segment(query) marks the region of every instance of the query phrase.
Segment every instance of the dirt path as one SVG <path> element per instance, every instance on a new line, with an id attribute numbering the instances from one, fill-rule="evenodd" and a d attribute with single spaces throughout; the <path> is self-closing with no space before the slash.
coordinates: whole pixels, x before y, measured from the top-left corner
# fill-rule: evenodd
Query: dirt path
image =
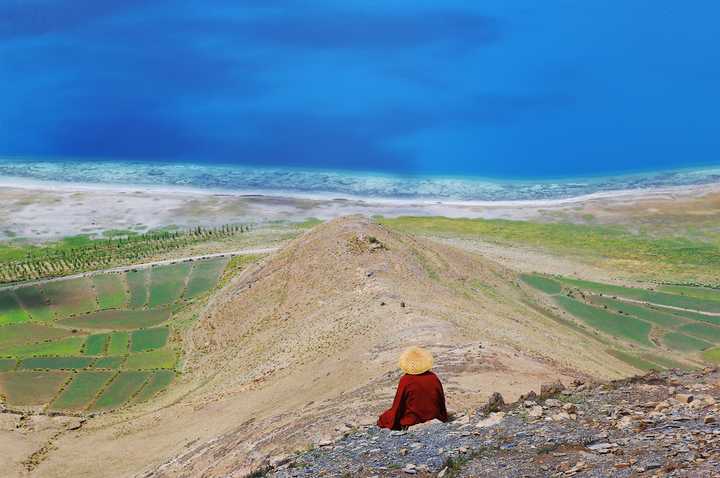
<path id="1" fill-rule="evenodd" d="M 30 285 L 35 285 L 94 276 L 94 275 L 119 272 L 126 272 L 139 269 L 145 269 L 161 265 L 165 265 L 182 262 L 209 259 L 219 257 L 232 257 L 244 255 L 268 254 L 277 251 L 279 247 L 268 247 L 266 248 L 250 248 L 233 251 L 208 254 L 156 261 L 145 263 L 126 266 L 120 266 L 112 268 L 92 271 L 52 278 L 42 279 L 10 285 L 0 286 L 0 291 L 5 290 L 11 290 Z"/>

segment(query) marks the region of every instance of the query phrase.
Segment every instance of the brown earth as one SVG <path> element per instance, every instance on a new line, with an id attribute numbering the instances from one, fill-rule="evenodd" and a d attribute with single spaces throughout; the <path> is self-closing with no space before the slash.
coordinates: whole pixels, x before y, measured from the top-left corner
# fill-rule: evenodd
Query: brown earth
<path id="1" fill-rule="evenodd" d="M 426 346 L 436 354 L 436 370 L 446 386 L 449 407 L 456 410 L 475 409 L 497 390 L 510 401 L 543 383 L 586 376 L 603 379 L 627 376 L 636 370 L 608 355 L 594 341 L 565 328 L 526 304 L 532 301 L 512 270 L 472 252 L 386 230 L 361 217 L 340 218 L 311 230 L 278 252 L 246 270 L 211 300 L 194 327 L 186 331 L 184 373 L 176 386 L 152 404 L 91 419 L 80 429 L 56 434 L 32 473 L 20 464 L 28 455 L 5 457 L 4 464 L 18 476 L 64 477 L 123 476 L 242 476 L 272 454 L 293 450 L 333 437 L 343 429 L 370 422 L 390 403 L 399 374 L 395 362 L 401 350 L 412 343 Z M 0 429 L 0 449 L 10 439 L 24 454 L 33 434 Z"/>

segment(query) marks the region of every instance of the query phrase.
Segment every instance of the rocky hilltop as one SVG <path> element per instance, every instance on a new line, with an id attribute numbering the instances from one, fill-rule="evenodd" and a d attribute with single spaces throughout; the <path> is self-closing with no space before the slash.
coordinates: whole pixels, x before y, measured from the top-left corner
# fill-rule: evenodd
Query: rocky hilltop
<path id="1" fill-rule="evenodd" d="M 706 477 L 720 476 L 720 375 L 716 369 L 692 372 L 671 371 L 604 383 L 584 383 L 578 380 L 567 388 L 559 383 L 544 387 L 539 394 L 531 392 L 512 405 L 505 405 L 500 394 L 493 395 L 487 405 L 470 413 L 457 413 L 449 423 L 431 422 L 412 427 L 406 431 L 390 431 L 371 426 L 348 430 L 336 440 L 319 443 L 317 448 L 299 454 L 275 457 L 270 466 L 257 472 L 257 476 L 292 477 L 394 477 L 403 476 L 436 477 L 635 477 Z"/>

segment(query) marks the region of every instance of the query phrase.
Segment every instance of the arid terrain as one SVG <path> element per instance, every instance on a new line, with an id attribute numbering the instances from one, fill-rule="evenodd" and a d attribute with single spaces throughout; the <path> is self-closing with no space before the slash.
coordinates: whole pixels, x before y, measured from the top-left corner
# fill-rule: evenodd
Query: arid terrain
<path id="1" fill-rule="evenodd" d="M 674 269 L 649 270 L 639 275 L 634 265 L 650 261 L 646 256 L 613 258 L 612 254 L 588 254 L 571 248 L 572 241 L 542 244 L 453 229 L 437 229 L 435 223 L 370 219 L 361 215 L 340 217 L 303 232 L 256 233 L 247 245 L 258 248 L 266 244 L 280 249 L 253 261 L 204 300 L 182 312 L 176 338 L 184 350 L 174 384 L 153 401 L 113 412 L 82 417 L 11 412 L 0 414 L 0 466 L 8 476 L 77 477 L 113 476 L 202 477 L 245 476 L 284 454 L 326 443 L 354 428 L 372 424 L 391 401 L 398 378 L 397 356 L 412 343 L 430 348 L 436 358 L 435 370 L 445 385 L 449 408 L 460 414 L 479 408 L 497 391 L 509 402 L 546 383 L 617 379 L 641 373 L 639 367 L 608 352 L 608 343 L 581 329 L 566 326 L 546 298 L 522 281 L 522 273 L 556 274 L 626 285 L 679 273 Z M 477 207 L 476 214 L 535 219 L 533 224 L 579 224 L 583 227 L 643 227 L 651 239 L 673 225 L 678 232 L 689 216 L 705 218 L 692 224 L 692 233 L 704 241 L 714 237 L 720 207 L 715 190 L 680 193 L 657 192 L 639 200 L 625 198 L 595 199 L 527 211 L 521 206 Z M 709 285 L 717 275 L 713 263 L 700 261 L 693 269 Z M 624 248 L 636 252 L 634 242 L 622 242 Z M 17 217 L 5 202 L 5 214 Z M 78 227 L 81 215 L 69 221 Z M 462 221 L 451 227 L 467 227 Z"/>

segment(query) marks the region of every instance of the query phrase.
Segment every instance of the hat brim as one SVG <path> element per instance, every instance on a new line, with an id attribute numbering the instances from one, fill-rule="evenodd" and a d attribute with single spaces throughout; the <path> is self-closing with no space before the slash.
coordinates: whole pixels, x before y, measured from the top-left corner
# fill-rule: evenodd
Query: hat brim
<path id="1" fill-rule="evenodd" d="M 411 347 L 403 352 L 399 360 L 399 366 L 401 370 L 407 374 L 416 375 L 424 373 L 432 369 L 433 363 L 433 357 L 428 351 L 418 347 Z"/>

